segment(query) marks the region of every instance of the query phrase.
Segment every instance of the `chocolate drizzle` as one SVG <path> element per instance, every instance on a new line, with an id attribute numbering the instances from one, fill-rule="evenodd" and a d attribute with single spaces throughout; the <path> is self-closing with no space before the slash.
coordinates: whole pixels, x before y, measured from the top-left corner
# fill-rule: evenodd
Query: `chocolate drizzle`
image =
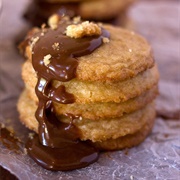
<path id="1" fill-rule="evenodd" d="M 69 22 L 63 21 L 56 30 L 48 29 L 43 37 L 40 32 L 35 35 L 35 37 L 40 37 L 33 48 L 32 63 L 38 77 L 38 82 L 36 86 L 36 93 L 39 100 L 38 107 L 35 116 L 39 123 L 39 140 L 37 136 L 27 142 L 27 149 L 30 155 L 35 161 L 46 169 L 55 170 L 72 170 L 78 168 L 84 167 L 92 163 L 98 159 L 98 151 L 88 143 L 79 140 L 81 133 L 73 124 L 73 120 L 79 118 L 70 114 L 65 114 L 71 119 L 71 123 L 69 124 L 62 123 L 56 116 L 55 110 L 53 106 L 53 101 L 60 103 L 67 104 L 75 102 L 75 99 L 73 95 L 67 92 L 64 86 L 54 87 L 52 82 L 55 80 L 66 82 L 76 77 L 76 69 L 78 65 L 77 57 L 87 55 L 91 53 L 103 43 L 102 38 L 105 37 L 109 37 L 109 33 L 106 30 L 102 29 L 102 36 L 97 36 L 85 37 L 78 39 L 74 39 L 67 36 L 64 33 Z M 44 58 L 46 55 L 50 55 L 49 63 L 45 65 Z M 54 43 L 58 44 L 58 49 L 53 48 Z"/>

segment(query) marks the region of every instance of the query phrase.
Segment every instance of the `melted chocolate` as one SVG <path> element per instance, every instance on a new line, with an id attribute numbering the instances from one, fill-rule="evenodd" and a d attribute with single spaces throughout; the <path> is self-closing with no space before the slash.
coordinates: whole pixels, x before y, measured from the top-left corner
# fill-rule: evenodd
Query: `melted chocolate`
<path id="1" fill-rule="evenodd" d="M 0 124 L 0 141 L 4 146 L 10 150 L 11 150 L 16 153 L 18 153 L 18 154 L 22 152 L 23 147 L 22 144 L 19 139 L 15 137 L 13 133 L 8 130 L 8 129 L 4 127 Z"/>
<path id="2" fill-rule="evenodd" d="M 61 170 L 63 171 L 72 170 L 85 167 L 94 162 L 98 159 L 98 155 L 99 153 L 98 151 L 94 149 L 94 147 L 87 143 L 82 142 L 78 140 L 76 142 L 72 143 L 73 142 L 65 143 L 68 145 L 61 148 L 54 148 L 43 146 L 39 141 L 39 139 L 37 135 L 36 135 L 33 140 L 29 140 L 27 143 L 28 151 L 29 155 L 40 165 L 45 168 L 51 170 Z"/>
<path id="3" fill-rule="evenodd" d="M 63 35 L 69 22 L 62 21 L 57 30 L 48 29 L 43 37 L 40 32 L 35 35 L 35 37 L 41 37 L 36 43 L 33 49 L 32 62 L 34 68 L 37 73 L 38 78 L 38 82 L 36 86 L 36 93 L 39 100 L 38 107 L 35 116 L 39 123 L 39 138 L 36 136 L 26 144 L 27 149 L 30 155 L 35 161 L 46 169 L 55 170 L 70 170 L 84 167 L 92 163 L 98 159 L 98 151 L 88 143 L 79 140 L 81 133 L 76 126 L 73 125 L 73 120 L 79 118 L 70 114 L 66 114 L 72 122 L 69 124 L 62 123 L 57 117 L 53 105 L 53 101 L 60 103 L 67 104 L 75 102 L 74 96 L 66 91 L 64 86 L 54 87 L 52 83 L 55 80 L 66 82 L 76 77 L 76 70 L 78 63 L 77 57 L 83 56 L 91 53 L 102 44 L 102 37 L 109 37 L 109 33 L 105 30 L 102 29 L 102 36 L 94 36 L 75 39 Z M 49 65 L 45 65 L 43 60 L 46 55 L 51 56 Z M 59 45 L 57 49 L 53 48 L 54 42 Z"/>

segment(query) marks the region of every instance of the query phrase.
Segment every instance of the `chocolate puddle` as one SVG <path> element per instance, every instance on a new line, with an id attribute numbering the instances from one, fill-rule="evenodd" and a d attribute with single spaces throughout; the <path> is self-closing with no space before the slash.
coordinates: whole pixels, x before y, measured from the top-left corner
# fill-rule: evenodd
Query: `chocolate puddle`
<path id="1" fill-rule="evenodd" d="M 61 148 L 52 148 L 47 146 L 43 146 L 39 141 L 38 135 L 37 135 L 32 139 L 34 140 L 29 140 L 27 143 L 28 152 L 30 156 L 34 159 L 36 163 L 49 170 L 55 170 L 53 171 L 59 170 L 63 171 L 72 170 L 85 167 L 94 162 L 98 159 L 99 153 L 94 147 L 89 144 L 85 142 L 82 142 L 78 140 L 75 142 L 72 141 L 66 142 L 66 146 L 65 146 Z"/>
<path id="2" fill-rule="evenodd" d="M 82 19 L 86 20 L 87 18 L 84 19 L 80 9 L 80 3 L 78 2 L 74 2 L 62 3 L 64 2 L 51 3 L 40 0 L 34 0 L 30 5 L 24 15 L 24 18 L 32 24 L 32 25 L 41 27 L 40 26 L 45 22 L 47 22 L 48 19 L 51 15 L 56 14 L 57 14 L 61 16 L 65 16 L 64 15 L 68 16 L 72 18 L 76 16 L 81 16 L 82 18 Z M 116 17 L 112 17 L 104 19 L 99 20 L 88 18 L 88 20 L 92 20 L 98 22 L 98 21 L 102 21 L 105 23 L 109 23 L 115 25 L 123 25 L 123 22 L 120 22 L 124 20 L 120 20 L 119 22 L 118 16 L 114 16 Z M 124 13 L 126 12 L 122 12 L 120 16 L 124 16 Z"/>
<path id="3" fill-rule="evenodd" d="M 16 153 L 19 154 L 23 152 L 23 143 L 21 142 L 20 141 L 17 137 L 15 137 L 13 133 L 1 124 L 0 125 L 0 141 L 7 149 L 11 150 Z"/>
<path id="4" fill-rule="evenodd" d="M 38 164 L 47 169 L 52 170 L 71 170 L 84 167 L 94 162 L 98 159 L 98 150 L 88 143 L 79 140 L 80 134 L 81 133 L 73 124 L 73 120 L 79 117 L 66 114 L 71 120 L 71 124 L 67 124 L 60 122 L 56 115 L 53 105 L 53 101 L 60 103 L 67 104 L 75 102 L 75 99 L 73 95 L 66 92 L 65 87 L 61 85 L 55 88 L 52 84 L 52 80 L 56 80 L 66 82 L 76 77 L 76 69 L 78 64 L 77 57 L 83 56 L 91 53 L 103 44 L 102 37 L 109 37 L 109 34 L 106 30 L 102 29 L 102 35 L 98 36 L 84 37 L 77 40 L 63 35 L 69 23 L 63 20 L 57 30 L 48 29 L 42 37 L 41 32 L 37 33 L 33 38 L 39 37 L 39 39 L 36 43 L 33 49 L 32 62 L 34 68 L 37 73 L 38 78 L 38 82 L 36 86 L 36 94 L 39 100 L 38 107 L 35 116 L 39 123 L 39 139 L 37 135 L 32 139 L 27 142 L 26 147 L 29 154 Z M 44 58 L 47 54 L 50 58 L 49 63 L 45 65 Z M 58 48 L 53 48 L 54 43 L 58 44 Z"/>

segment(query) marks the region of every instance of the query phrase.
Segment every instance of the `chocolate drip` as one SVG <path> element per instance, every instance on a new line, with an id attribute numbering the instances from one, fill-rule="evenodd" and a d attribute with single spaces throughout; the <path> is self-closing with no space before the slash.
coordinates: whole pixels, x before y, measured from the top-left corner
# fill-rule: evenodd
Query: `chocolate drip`
<path id="1" fill-rule="evenodd" d="M 38 108 L 35 115 L 39 123 L 39 140 L 37 136 L 32 140 L 27 143 L 27 149 L 31 157 L 39 164 L 47 169 L 56 170 L 70 170 L 87 166 L 98 159 L 98 151 L 92 146 L 86 142 L 79 141 L 80 131 L 73 124 L 73 120 L 79 118 L 70 114 L 66 114 L 72 122 L 69 124 L 62 123 L 57 117 L 53 105 L 53 101 L 60 103 L 67 104 L 75 102 L 74 96 L 66 91 L 64 86 L 54 87 L 53 84 L 53 80 L 56 80 L 64 82 L 68 81 L 76 77 L 76 70 L 78 63 L 77 57 L 83 56 L 91 53 L 102 44 L 102 37 L 109 37 L 109 34 L 106 30 L 102 29 L 102 36 L 96 36 L 86 37 L 78 39 L 74 39 L 66 36 L 64 33 L 69 23 L 64 21 L 63 20 L 57 30 L 48 29 L 43 37 L 40 32 L 35 35 L 35 37 L 41 37 L 36 43 L 33 49 L 32 62 L 34 68 L 38 76 L 38 82 L 36 86 L 36 93 L 39 100 Z M 50 58 L 48 64 L 45 64 L 44 59 L 48 54 Z M 53 48 L 54 43 L 58 44 L 58 48 Z"/>

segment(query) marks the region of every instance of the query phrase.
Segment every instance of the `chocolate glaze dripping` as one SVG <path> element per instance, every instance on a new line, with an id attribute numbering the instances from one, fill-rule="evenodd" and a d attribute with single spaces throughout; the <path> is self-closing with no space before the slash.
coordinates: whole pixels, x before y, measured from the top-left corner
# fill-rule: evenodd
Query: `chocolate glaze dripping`
<path id="1" fill-rule="evenodd" d="M 78 63 L 76 58 L 85 55 L 90 54 L 102 44 L 102 37 L 109 37 L 109 33 L 106 30 L 102 29 L 102 36 L 94 36 L 77 39 L 70 38 L 64 35 L 68 22 L 62 21 L 57 30 L 48 29 L 44 36 L 41 38 L 41 31 L 34 36 L 40 38 L 33 48 L 32 63 L 38 77 L 38 82 L 36 86 L 36 93 L 39 100 L 38 108 L 35 115 L 39 123 L 39 139 L 36 135 L 33 139 L 28 141 L 26 146 L 30 155 L 35 161 L 46 169 L 55 170 L 71 170 L 84 167 L 94 162 L 98 159 L 98 150 L 93 147 L 92 145 L 87 142 L 83 142 L 79 140 L 80 132 L 73 124 L 73 120 L 79 118 L 70 114 L 66 114 L 72 122 L 69 124 L 62 123 L 57 117 L 53 105 L 53 101 L 60 103 L 67 104 L 75 102 L 74 96 L 66 91 L 64 86 L 54 87 L 52 84 L 53 80 L 56 80 L 64 82 L 68 81 L 76 77 L 76 70 Z M 51 55 L 50 61 L 49 65 L 45 65 L 43 59 L 45 55 Z M 53 44 L 58 42 L 59 46 L 58 49 L 53 49 Z"/>

